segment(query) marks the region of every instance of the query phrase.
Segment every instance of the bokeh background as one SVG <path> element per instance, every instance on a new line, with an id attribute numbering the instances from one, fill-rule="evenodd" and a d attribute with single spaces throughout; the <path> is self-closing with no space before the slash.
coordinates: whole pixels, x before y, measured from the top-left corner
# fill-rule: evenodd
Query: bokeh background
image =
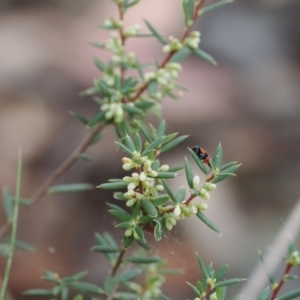
<path id="1" fill-rule="evenodd" d="M 218 62 L 217 68 L 192 56 L 184 62 L 180 82 L 190 89 L 180 101 L 166 100 L 163 104 L 163 114 L 168 124 L 168 131 L 191 135 L 182 146 L 162 157 L 161 161 L 177 166 L 183 163 L 183 157 L 188 155 L 187 146 L 200 145 L 212 155 L 219 142 L 223 145 L 225 162 L 235 160 L 243 163 L 236 178 L 232 178 L 218 185 L 218 189 L 212 193 L 207 214 L 221 229 L 222 235 L 215 234 L 197 219 L 185 220 L 158 245 L 153 241 L 153 251 L 168 259 L 170 267 L 183 268 L 184 276 L 172 276 L 164 291 L 171 299 L 178 300 L 194 297 L 184 281 L 196 282 L 200 276 L 194 252 L 199 252 L 207 263 L 213 261 L 216 268 L 230 261 L 232 267 L 229 276 L 247 277 L 258 260 L 257 249 L 265 252 L 300 196 L 300 16 L 300 2 L 296 0 L 240 0 L 219 10 L 203 15 L 195 26 L 201 31 L 201 48 L 211 54 Z M 89 99 L 77 97 L 80 91 L 91 86 L 93 79 L 99 77 L 100 73 L 93 64 L 93 57 L 108 59 L 107 54 L 90 46 L 88 42 L 106 39 L 108 34 L 96 28 L 107 17 L 118 15 L 112 2 L 107 0 L 0 0 L 0 185 L 14 189 L 18 148 L 22 144 L 24 155 L 23 197 L 29 197 L 49 175 L 72 151 L 89 132 L 67 113 L 74 110 L 91 117 L 99 108 Z M 94 244 L 94 232 L 108 231 L 121 241 L 121 233 L 114 229 L 115 221 L 107 214 L 106 202 L 112 200 L 111 193 L 97 190 L 89 193 L 61 196 L 46 196 L 25 215 L 19 225 L 18 238 L 34 245 L 37 249 L 35 254 L 17 251 L 9 285 L 11 297 L 20 300 L 25 289 L 50 287 L 39 279 L 45 270 L 57 271 L 63 277 L 85 269 L 90 270 L 87 280 L 101 285 L 109 270 L 109 265 L 100 254 L 89 251 Z M 56 183 L 90 182 L 97 185 L 113 177 L 122 176 L 121 154 L 114 144 L 116 137 L 112 129 L 108 127 L 101 142 L 88 151 L 94 158 L 92 162 L 78 162 Z M 142 18 L 146 18 L 167 35 L 180 36 L 183 28 L 181 1 L 167 0 L 143 0 L 126 17 L 127 24 L 141 23 Z M 153 39 L 134 39 L 128 47 L 137 52 L 142 62 L 150 61 L 154 55 L 160 62 L 163 57 L 160 45 Z M 173 181 L 174 189 L 186 184 L 182 176 Z M 6 260 L 2 257 L 0 263 L 2 271 Z M 2 211 L 0 221 L 4 225 L 5 219 Z M 232 292 L 237 294 L 240 287 L 235 287 Z"/>

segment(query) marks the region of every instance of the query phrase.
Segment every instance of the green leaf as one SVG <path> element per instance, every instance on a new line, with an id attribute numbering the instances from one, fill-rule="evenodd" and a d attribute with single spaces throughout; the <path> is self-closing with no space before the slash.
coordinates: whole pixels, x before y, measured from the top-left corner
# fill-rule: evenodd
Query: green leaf
<path id="1" fill-rule="evenodd" d="M 263 290 L 258 296 L 257 300 L 267 300 L 269 299 L 270 291 L 269 287 L 264 288 Z"/>
<path id="2" fill-rule="evenodd" d="M 213 230 L 218 233 L 220 233 L 220 231 L 218 227 L 205 215 L 201 212 L 200 211 L 196 214 L 199 219 L 209 227 Z"/>
<path id="3" fill-rule="evenodd" d="M 154 178 L 161 179 L 171 179 L 177 177 L 177 173 L 171 172 L 157 172 L 157 176 Z"/>
<path id="4" fill-rule="evenodd" d="M 61 300 L 67 300 L 69 295 L 69 288 L 67 287 L 63 287 L 61 293 Z"/>
<path id="5" fill-rule="evenodd" d="M 173 140 L 178 134 L 178 132 L 176 133 L 169 134 L 165 136 L 162 142 L 162 144 L 165 144 Z"/>
<path id="6" fill-rule="evenodd" d="M 72 300 L 83 300 L 83 296 L 81 294 L 77 294 Z"/>
<path id="7" fill-rule="evenodd" d="M 199 254 L 197 253 L 196 253 L 198 261 L 198 263 L 200 267 L 205 278 L 209 278 L 209 273 L 207 268 L 203 260 Z"/>
<path id="8" fill-rule="evenodd" d="M 136 133 L 134 142 L 135 148 L 138 153 L 140 153 L 142 149 L 142 140 L 139 134 L 137 133 Z"/>
<path id="9" fill-rule="evenodd" d="M 167 42 L 163 36 L 162 38 L 162 34 L 161 36 L 157 31 L 148 21 L 144 19 L 144 21 L 146 25 L 153 35 L 154 36 L 159 40 L 159 42 L 163 44 L 164 45 L 168 44 L 167 43 Z"/>
<path id="10" fill-rule="evenodd" d="M 192 289 L 199 298 L 201 296 L 201 292 L 199 291 L 197 287 L 192 284 L 188 282 L 186 282 Z"/>
<path id="11" fill-rule="evenodd" d="M 141 64 L 137 58 L 136 59 L 136 68 L 140 77 L 144 83 L 144 81 L 145 81 L 143 69 Z"/>
<path id="12" fill-rule="evenodd" d="M 166 128 L 166 124 L 165 120 L 162 120 L 159 126 L 158 125 L 157 133 L 158 137 L 160 137 L 164 136 Z"/>
<path id="13" fill-rule="evenodd" d="M 186 195 L 186 191 L 185 187 L 181 187 L 178 192 L 177 191 L 175 198 L 176 196 L 177 202 L 178 203 L 182 203 L 184 200 Z"/>
<path id="14" fill-rule="evenodd" d="M 112 93 L 110 87 L 101 79 L 99 80 L 95 80 L 95 82 L 94 83 L 97 88 L 100 89 L 103 94 L 107 95 L 112 96 Z"/>
<path id="15" fill-rule="evenodd" d="M 236 166 L 237 164 L 237 162 L 231 162 L 227 163 L 219 168 L 220 171 L 224 171 L 228 169 L 229 168 L 233 167 L 231 166 Z"/>
<path id="16" fill-rule="evenodd" d="M 152 80 L 148 83 L 147 90 L 150 95 L 152 95 L 156 93 L 158 89 L 158 85 L 157 81 L 153 79 L 154 80 Z"/>
<path id="17" fill-rule="evenodd" d="M 198 49 L 194 49 L 193 52 L 196 55 L 200 58 L 208 62 L 214 64 L 212 65 L 217 65 L 217 64 L 213 57 L 209 54 L 202 50 Z"/>
<path id="18" fill-rule="evenodd" d="M 137 268 L 133 269 L 131 269 L 123 272 L 115 276 L 115 280 L 119 283 L 123 283 L 131 280 L 135 278 L 142 273 L 142 270 Z"/>
<path id="19" fill-rule="evenodd" d="M 97 245 L 97 246 L 92 247 L 91 250 L 96 252 L 109 253 L 116 253 L 120 252 L 119 248 L 116 248 L 112 246 Z"/>
<path id="20" fill-rule="evenodd" d="M 225 5 L 233 2 L 233 0 L 224 0 L 220 1 L 214 4 L 207 6 L 202 9 L 201 9 L 200 13 L 202 14 L 208 12 L 218 9 L 224 6 Z"/>
<path id="21" fill-rule="evenodd" d="M 160 145 L 163 138 L 164 137 L 160 137 L 158 138 L 151 143 L 151 144 L 146 147 L 142 153 L 142 155 L 145 155 L 155 150 Z"/>
<path id="22" fill-rule="evenodd" d="M 151 201 L 153 204 L 153 205 L 157 207 L 157 206 L 161 206 L 165 204 L 169 201 L 170 197 L 167 195 L 163 195 L 165 196 L 161 196 L 156 198 L 151 199 Z"/>
<path id="23" fill-rule="evenodd" d="M 133 151 L 132 151 L 127 147 L 121 143 L 117 142 L 115 143 L 125 152 L 131 156 L 134 156 Z"/>
<path id="24" fill-rule="evenodd" d="M 231 279 L 222 281 L 215 284 L 215 287 L 219 287 L 226 286 L 238 283 L 246 280 L 247 279 L 239 278 L 234 278 L 236 279 Z"/>
<path id="25" fill-rule="evenodd" d="M 135 150 L 136 152 L 135 146 L 130 136 L 128 135 L 126 135 L 125 138 L 122 139 L 122 143 L 125 142 L 126 147 L 133 153 Z"/>
<path id="26" fill-rule="evenodd" d="M 236 176 L 234 173 L 220 173 L 222 174 L 218 174 L 215 178 L 210 181 L 212 183 L 217 183 L 224 180 L 225 179 L 229 177 Z"/>
<path id="27" fill-rule="evenodd" d="M 154 236 L 156 241 L 160 241 L 162 237 L 163 232 L 162 229 L 161 222 L 160 222 L 156 220 L 154 220 L 156 223 L 154 230 Z"/>
<path id="28" fill-rule="evenodd" d="M 299 296 L 300 296 L 300 288 L 298 289 L 296 289 L 276 299 L 279 300 L 288 300 L 293 299 Z"/>
<path id="29" fill-rule="evenodd" d="M 23 295 L 29 296 L 44 297 L 49 297 L 54 296 L 52 290 L 40 289 L 31 289 L 29 290 L 28 290 L 24 292 L 23 291 Z"/>
<path id="30" fill-rule="evenodd" d="M 123 7 L 126 9 L 135 5 L 138 3 L 139 3 L 140 0 L 133 0 L 132 2 L 124 1 L 123 2 Z"/>
<path id="31" fill-rule="evenodd" d="M 78 94 L 80 98 L 81 97 L 88 96 L 92 96 L 97 94 L 101 92 L 100 91 L 99 89 L 95 87 L 92 87 L 87 89 L 83 91 L 82 91 Z"/>
<path id="32" fill-rule="evenodd" d="M 218 287 L 217 289 L 216 287 L 216 291 L 217 299 L 220 300 L 225 300 L 226 295 L 227 291 L 227 287 Z"/>
<path id="33" fill-rule="evenodd" d="M 223 150 L 221 144 L 219 144 L 215 152 L 214 159 L 213 157 L 213 162 L 215 166 L 217 169 L 220 168 L 222 160 L 223 152 Z"/>
<path id="34" fill-rule="evenodd" d="M 115 199 L 119 200 L 126 201 L 129 199 L 125 198 L 124 193 L 120 192 L 115 192 L 113 195 Z"/>
<path id="35" fill-rule="evenodd" d="M 78 281 L 84 278 L 88 273 L 87 269 L 82 271 L 78 272 L 71 276 L 65 277 L 60 281 L 65 284 L 70 283 L 76 281 Z"/>
<path id="36" fill-rule="evenodd" d="M 186 177 L 188 184 L 191 189 L 193 188 L 193 173 L 191 165 L 188 159 L 185 156 L 185 169 Z"/>
<path id="37" fill-rule="evenodd" d="M 138 121 L 135 121 L 135 124 L 139 127 L 139 131 L 141 131 L 145 137 L 147 141 L 147 142 L 151 143 L 152 141 L 151 137 L 148 131 L 147 131 L 142 123 Z"/>
<path id="38" fill-rule="evenodd" d="M 118 224 L 114 227 L 119 228 L 128 228 L 132 226 L 132 223 L 130 222 L 122 222 Z"/>
<path id="39" fill-rule="evenodd" d="M 97 125 L 103 121 L 105 120 L 105 115 L 107 111 L 101 111 L 101 112 L 97 114 L 90 120 L 88 122 L 86 125 L 87 127 L 91 128 Z"/>
<path id="40" fill-rule="evenodd" d="M 194 7 L 194 0 L 183 0 L 182 2 L 184 14 L 185 16 L 185 25 L 188 26 L 193 17 Z"/>
<path id="41" fill-rule="evenodd" d="M 78 281 L 71 284 L 72 287 L 83 292 L 88 292 L 98 294 L 105 294 L 104 290 L 98 286 L 94 284 L 86 282 L 82 282 Z"/>
<path id="42" fill-rule="evenodd" d="M 123 182 L 111 182 L 107 183 L 101 184 L 96 188 L 109 189 L 126 189 L 128 185 L 127 183 Z"/>
<path id="43" fill-rule="evenodd" d="M 164 186 L 165 189 L 167 193 L 170 197 L 173 202 L 178 203 L 176 198 L 174 194 L 172 192 L 170 188 L 165 181 L 165 180 L 162 179 L 161 181 L 163 186 Z"/>
<path id="44" fill-rule="evenodd" d="M 111 215 L 112 215 L 119 220 L 123 222 L 127 222 L 131 221 L 132 217 L 127 213 L 124 211 L 117 210 L 111 209 L 113 210 L 108 210 Z"/>
<path id="45" fill-rule="evenodd" d="M 58 274 L 51 271 L 49 271 L 47 270 L 42 277 L 43 280 L 52 282 L 57 283 L 60 279 Z"/>
<path id="46" fill-rule="evenodd" d="M 86 183 L 73 183 L 75 184 L 71 184 L 57 185 L 53 186 L 49 188 L 48 187 L 47 193 L 50 194 L 70 193 L 75 193 L 90 190 L 94 189 L 94 185 Z"/>
<path id="47" fill-rule="evenodd" d="M 125 260 L 132 263 L 141 264 L 147 264 L 160 262 L 162 260 L 158 257 L 149 257 L 137 256 L 133 256 L 128 258 Z"/>
<path id="48" fill-rule="evenodd" d="M 85 117 L 78 113 L 74 111 L 72 111 L 71 110 L 70 115 L 74 117 L 78 120 L 85 125 L 87 125 L 89 121 L 89 120 L 85 118 Z"/>
<path id="49" fill-rule="evenodd" d="M 103 135 L 103 131 L 99 131 L 92 139 L 89 144 L 89 145 L 93 145 L 98 143 L 101 139 Z"/>
<path id="50" fill-rule="evenodd" d="M 141 203 L 137 202 L 132 206 L 132 218 L 135 219 L 140 216 L 140 204 Z"/>
<path id="51" fill-rule="evenodd" d="M 135 102 L 135 106 L 138 108 L 145 110 L 150 108 L 154 106 L 156 104 L 153 102 L 147 101 L 144 101 L 140 102 Z"/>
<path id="52" fill-rule="evenodd" d="M 170 60 L 172 62 L 179 62 L 185 59 L 191 54 L 191 50 L 187 47 L 184 47 L 178 51 L 174 54 Z"/>
<path id="53" fill-rule="evenodd" d="M 121 92 L 124 96 L 125 95 L 129 94 L 134 91 L 135 86 L 137 85 L 138 81 L 133 79 L 133 77 L 130 77 L 125 80 L 123 86 L 122 84 Z"/>
<path id="54" fill-rule="evenodd" d="M 185 136 L 181 136 L 174 139 L 172 141 L 165 145 L 161 147 L 160 152 L 161 153 L 168 151 L 175 147 L 182 142 L 189 136 L 187 135 L 183 135 Z"/>
<path id="55" fill-rule="evenodd" d="M 149 246 L 147 242 L 141 239 L 136 240 L 136 242 L 142 247 L 148 251 L 151 251 L 151 247 Z"/>
<path id="56" fill-rule="evenodd" d="M 236 164 L 232 166 L 227 168 L 225 171 L 227 172 L 225 173 L 235 173 L 237 169 L 242 165 L 240 164 Z M 223 170 L 221 174 L 223 174 L 226 172 L 223 173 Z"/>
<path id="57" fill-rule="evenodd" d="M 229 265 L 227 264 L 225 265 L 224 265 L 215 273 L 214 277 L 217 281 L 225 275 L 229 268 Z"/>
<path id="58" fill-rule="evenodd" d="M 141 227 L 137 226 L 136 225 L 134 229 L 136 234 L 138 235 L 139 239 L 144 240 L 145 240 L 144 235 L 143 229 Z"/>
<path id="59" fill-rule="evenodd" d="M 142 109 L 136 107 L 135 105 L 123 104 L 122 107 L 124 110 L 132 114 L 144 115 L 142 114 L 144 114 L 143 110 L 140 110 Z"/>
<path id="60" fill-rule="evenodd" d="M 131 236 L 127 237 L 124 237 L 124 248 L 127 250 L 131 245 L 134 240 L 135 239 Z"/>
<path id="61" fill-rule="evenodd" d="M 202 162 L 196 154 L 192 149 L 188 148 L 192 156 L 192 157 L 198 166 L 205 175 L 209 174 L 208 173 L 208 171 Z"/>
<path id="62" fill-rule="evenodd" d="M 103 72 L 105 72 L 107 69 L 107 67 L 104 62 L 99 59 L 100 58 L 96 58 L 95 57 L 94 62 L 97 68 Z"/>
<path id="63" fill-rule="evenodd" d="M 149 216 L 153 218 L 157 217 L 158 213 L 156 208 L 149 199 L 145 198 L 143 199 L 141 200 L 143 201 L 141 201 L 144 208 L 146 212 Z"/>
<path id="64" fill-rule="evenodd" d="M 116 284 L 117 284 L 113 277 L 107 277 L 104 282 L 104 289 L 107 295 L 110 295 L 113 291 Z"/>
<path id="65" fill-rule="evenodd" d="M 118 293 L 114 293 L 114 299 L 119 300 L 140 300 L 140 296 L 139 295 L 135 293 L 123 292 L 116 292 Z"/>
<path id="66" fill-rule="evenodd" d="M 13 201 L 12 196 L 9 189 L 7 188 L 3 188 L 2 193 L 3 206 L 6 217 L 9 222 L 11 222 L 13 217 Z"/>
<path id="67" fill-rule="evenodd" d="M 97 48 L 104 49 L 105 45 L 104 43 L 94 42 L 90 42 L 90 46 L 91 44 L 92 46 Z"/>

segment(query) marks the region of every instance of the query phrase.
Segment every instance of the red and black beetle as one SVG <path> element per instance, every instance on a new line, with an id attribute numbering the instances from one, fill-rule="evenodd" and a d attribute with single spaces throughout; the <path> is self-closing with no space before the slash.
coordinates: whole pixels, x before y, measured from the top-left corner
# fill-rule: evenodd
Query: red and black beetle
<path id="1" fill-rule="evenodd" d="M 210 161 L 209 163 L 210 158 L 206 152 L 202 147 L 198 146 L 194 146 L 190 149 L 192 149 L 202 162 L 206 163 L 211 169 Z"/>

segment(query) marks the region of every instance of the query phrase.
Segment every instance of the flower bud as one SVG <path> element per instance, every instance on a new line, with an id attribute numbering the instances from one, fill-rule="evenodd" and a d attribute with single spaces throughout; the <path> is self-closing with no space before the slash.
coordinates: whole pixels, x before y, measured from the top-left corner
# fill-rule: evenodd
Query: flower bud
<path id="1" fill-rule="evenodd" d="M 163 165 L 159 167 L 158 170 L 160 172 L 167 172 L 169 169 L 169 165 Z"/>
<path id="2" fill-rule="evenodd" d="M 126 204 L 127 207 L 131 207 L 136 203 L 136 199 L 131 199 L 127 201 Z"/>
<path id="3" fill-rule="evenodd" d="M 147 177 L 144 172 L 141 172 L 139 176 L 139 180 L 141 181 L 145 181 L 147 178 Z"/>
<path id="4" fill-rule="evenodd" d="M 136 188 L 137 184 L 133 182 L 129 183 L 127 187 L 128 191 L 133 190 Z"/>
<path id="5" fill-rule="evenodd" d="M 194 175 L 193 182 L 193 188 L 197 188 L 199 186 L 200 182 L 200 178 L 197 174 L 195 177 Z"/>
<path id="6" fill-rule="evenodd" d="M 126 163 L 124 164 L 123 165 L 123 169 L 127 171 L 131 169 L 132 167 L 133 169 L 133 167 L 132 163 Z"/>
<path id="7" fill-rule="evenodd" d="M 212 190 L 216 189 L 217 185 L 213 183 L 209 182 L 206 182 L 203 187 L 205 189 L 208 191 L 212 191 Z"/>
<path id="8" fill-rule="evenodd" d="M 133 232 L 133 228 L 129 228 L 125 231 L 124 235 L 127 237 L 131 236 Z"/>
<path id="9" fill-rule="evenodd" d="M 176 217 L 179 217 L 181 213 L 181 210 L 180 205 L 176 205 L 174 211 L 175 212 L 173 212 Z"/>

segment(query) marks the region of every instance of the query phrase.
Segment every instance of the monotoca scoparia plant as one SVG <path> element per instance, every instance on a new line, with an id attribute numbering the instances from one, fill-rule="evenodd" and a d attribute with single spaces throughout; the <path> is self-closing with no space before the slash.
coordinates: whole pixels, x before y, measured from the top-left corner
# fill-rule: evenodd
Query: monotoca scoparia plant
<path id="1" fill-rule="evenodd" d="M 95 234 L 96 244 L 91 250 L 103 254 L 112 266 L 109 274 L 101 286 L 83 280 L 88 271 L 82 271 L 67 277 L 62 277 L 56 272 L 46 271 L 42 279 L 52 284 L 52 288 L 26 290 L 25 295 L 65 300 L 69 299 L 132 300 L 170 299 L 161 290 L 167 274 L 179 272 L 165 268 L 165 260 L 152 254 L 148 240 L 152 235 L 158 242 L 183 219 L 196 216 L 202 223 L 219 233 L 219 228 L 205 215 L 211 194 L 219 182 L 233 176 L 241 164 L 230 162 L 222 165 L 223 148 L 218 145 L 212 158 L 208 157 L 204 150 L 196 147 L 189 149 L 189 156 L 184 158 L 181 166 L 170 166 L 159 161 L 160 154 L 171 150 L 187 138 L 176 133 L 166 133 L 166 121 L 161 118 L 161 102 L 167 97 L 178 99 L 184 89 L 177 81 L 181 68 L 181 62 L 190 55 L 194 55 L 212 64 L 216 64 L 212 56 L 199 48 L 201 33 L 192 29 L 200 15 L 224 6 L 233 1 L 225 0 L 209 5 L 203 0 L 183 0 L 184 29 L 181 37 L 166 37 L 145 19 L 146 32 L 141 32 L 138 24 L 124 26 L 124 19 L 127 12 L 143 0 L 114 0 L 118 16 L 103 21 L 100 27 L 111 32 L 110 37 L 102 43 L 93 43 L 93 45 L 111 54 L 108 63 L 96 57 L 95 64 L 101 72 L 99 78 L 95 79 L 93 86 L 80 94 L 84 96 L 91 96 L 98 106 L 98 110 L 92 118 L 87 118 L 76 112 L 72 112 L 73 116 L 90 129 L 90 134 L 74 152 L 50 176 L 43 186 L 28 199 L 20 198 L 18 188 L 15 197 L 7 188 L 3 192 L 4 209 L 8 221 L 0 230 L 0 238 L 13 226 L 12 239 L 1 238 L 0 246 L 1 254 L 9 257 L 3 282 L 7 283 L 12 256 L 12 249 L 17 246 L 32 251 L 32 247 L 15 239 L 18 209 L 17 204 L 31 207 L 45 194 L 77 192 L 95 188 L 92 184 L 80 183 L 65 185 L 52 184 L 77 161 L 81 159 L 88 160 L 92 159 L 84 152 L 92 145 L 101 141 L 103 130 L 107 125 L 114 126 L 117 136 L 117 145 L 125 153 L 122 159 L 123 169 L 129 173 L 122 178 L 109 179 L 109 182 L 100 184 L 97 188 L 112 190 L 112 196 L 121 204 L 108 204 L 110 213 L 118 222 L 116 227 L 123 231 L 123 240 L 119 243 L 109 233 Z M 193 283 L 187 283 L 195 294 L 194 300 L 226 300 L 227 286 L 243 281 L 242 278 L 226 279 L 229 263 L 214 271 L 213 264 L 207 265 L 199 254 L 195 254 L 203 277 Z M 165 56 L 161 62 L 141 62 L 135 53 L 126 51 L 126 41 L 135 38 L 155 38 L 160 44 Z M 289 248 L 289 256 L 285 259 L 286 267 L 283 275 L 279 282 L 269 275 L 271 288 L 267 287 L 260 294 L 257 299 L 262 300 L 275 299 L 285 281 L 295 278 L 288 274 L 292 268 L 300 265 L 299 253 L 292 244 Z M 180 173 L 186 177 L 186 186 L 173 190 L 169 182 Z M 156 126 L 146 124 L 146 116 L 149 113 L 161 119 Z M 296 290 L 278 298 L 282 300 L 293 299 L 300 295 L 300 291 Z M 2 286 L 0 300 L 5 300 L 6 285 Z M 191 161 L 198 167 L 197 175 L 192 172 Z"/>

